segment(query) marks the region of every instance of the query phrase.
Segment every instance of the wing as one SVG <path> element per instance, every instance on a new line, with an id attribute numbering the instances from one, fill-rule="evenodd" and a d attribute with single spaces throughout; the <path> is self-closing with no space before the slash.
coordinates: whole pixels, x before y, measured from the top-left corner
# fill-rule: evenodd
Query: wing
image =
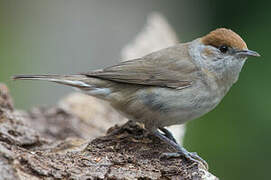
<path id="1" fill-rule="evenodd" d="M 187 44 L 179 44 L 179 45 L 161 50 L 150 54 L 142 58 L 123 62 L 114 66 L 109 67 L 102 70 L 94 71 L 83 74 L 90 77 L 95 77 L 108 80 L 124 83 L 136 84 L 154 86 L 158 86 L 172 88 L 181 89 L 191 85 L 196 76 L 197 69 L 190 58 L 179 58 L 182 57 L 189 57 L 188 53 Z"/>

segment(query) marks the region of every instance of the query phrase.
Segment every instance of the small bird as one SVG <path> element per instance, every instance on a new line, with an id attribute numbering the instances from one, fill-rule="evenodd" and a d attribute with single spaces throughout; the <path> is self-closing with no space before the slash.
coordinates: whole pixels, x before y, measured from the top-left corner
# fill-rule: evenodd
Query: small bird
<path id="1" fill-rule="evenodd" d="M 237 81 L 239 74 L 247 58 L 251 56 L 257 57 L 260 56 L 257 52 L 249 50 L 243 39 L 237 34 L 230 29 L 222 28 L 217 28 L 206 35 L 189 42 L 180 44 L 151 53 L 141 58 L 123 62 L 116 65 L 99 70 L 73 75 L 16 75 L 12 79 L 41 80 L 50 81 L 74 87 L 87 94 L 107 101 L 117 110 L 122 114 L 131 120 L 144 124 L 144 127 L 165 142 L 176 149 L 177 153 L 163 153 L 164 157 L 168 157 L 180 155 L 198 163 L 202 163 L 208 170 L 208 164 L 195 153 L 190 153 L 182 147 L 178 145 L 170 132 L 163 127 L 178 124 L 182 124 L 190 120 L 200 117 L 215 108 L 220 102 L 229 90 L 232 85 Z"/>

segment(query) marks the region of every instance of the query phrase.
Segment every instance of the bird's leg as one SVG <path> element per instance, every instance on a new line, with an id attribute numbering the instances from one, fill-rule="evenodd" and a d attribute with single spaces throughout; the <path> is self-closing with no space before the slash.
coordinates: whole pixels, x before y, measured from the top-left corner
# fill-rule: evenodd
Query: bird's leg
<path id="1" fill-rule="evenodd" d="M 171 146 L 172 147 L 178 151 L 175 153 L 164 153 L 159 157 L 162 158 L 167 158 L 178 157 L 183 156 L 189 160 L 190 160 L 199 164 L 202 164 L 208 171 L 208 165 L 206 161 L 204 160 L 199 156 L 195 153 L 188 152 L 185 148 L 181 147 L 180 145 L 176 143 L 172 140 L 164 135 L 163 135 L 158 131 L 156 130 L 154 133 L 154 135 L 164 142 Z"/>
<path id="2" fill-rule="evenodd" d="M 159 130 L 160 130 L 165 134 L 163 135 L 177 144 L 177 142 L 173 135 L 170 131 L 163 127 L 160 127 Z"/>

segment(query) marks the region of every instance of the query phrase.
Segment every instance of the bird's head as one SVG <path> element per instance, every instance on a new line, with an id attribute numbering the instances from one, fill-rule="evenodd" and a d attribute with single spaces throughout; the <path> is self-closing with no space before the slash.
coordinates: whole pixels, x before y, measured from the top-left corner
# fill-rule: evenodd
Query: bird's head
<path id="1" fill-rule="evenodd" d="M 254 51 L 248 50 L 247 46 L 244 40 L 237 34 L 231 30 L 224 28 L 220 28 L 213 31 L 201 38 L 201 42 L 203 46 L 202 52 L 201 53 L 208 58 L 214 60 L 224 59 L 228 57 L 233 57 L 231 58 L 235 59 L 243 60 L 250 56 L 254 56 L 256 57 L 260 56 L 258 53 Z"/>
<path id="2" fill-rule="evenodd" d="M 191 42 L 189 53 L 197 63 L 203 68 L 214 74 L 219 77 L 219 79 L 223 78 L 224 79 L 231 75 L 235 82 L 247 57 L 256 57 L 261 56 L 256 52 L 248 49 L 246 44 L 244 40 L 237 34 L 229 29 L 223 28 L 219 28 L 212 31 L 208 34 Z"/>

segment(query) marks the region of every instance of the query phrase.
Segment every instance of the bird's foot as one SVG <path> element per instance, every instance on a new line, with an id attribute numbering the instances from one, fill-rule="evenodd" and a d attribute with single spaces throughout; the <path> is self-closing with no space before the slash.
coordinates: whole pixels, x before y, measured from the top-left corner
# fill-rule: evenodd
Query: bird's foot
<path id="1" fill-rule="evenodd" d="M 207 170 L 208 170 L 208 165 L 206 161 L 204 160 L 194 152 L 189 152 L 184 148 L 182 147 L 174 141 L 175 140 L 170 132 L 167 130 L 170 133 L 165 132 L 161 128 L 159 129 L 165 133 L 165 135 L 164 135 L 157 131 L 154 132 L 154 135 L 175 149 L 178 152 L 168 153 L 161 153 L 163 154 L 159 157 L 162 158 L 175 158 L 182 157 L 182 156 L 191 161 L 197 163 L 201 165 Z M 171 135 L 168 137 L 169 133 Z M 173 137 L 174 140 L 172 140 Z"/>
<path id="2" fill-rule="evenodd" d="M 208 169 L 208 163 L 203 159 L 199 156 L 198 157 L 197 153 L 191 152 L 189 152 L 185 150 L 185 152 L 175 152 L 163 153 L 160 155 L 160 159 L 164 159 L 175 158 L 184 157 L 189 160 L 198 164 L 204 165 L 203 166 L 207 171 Z"/>

